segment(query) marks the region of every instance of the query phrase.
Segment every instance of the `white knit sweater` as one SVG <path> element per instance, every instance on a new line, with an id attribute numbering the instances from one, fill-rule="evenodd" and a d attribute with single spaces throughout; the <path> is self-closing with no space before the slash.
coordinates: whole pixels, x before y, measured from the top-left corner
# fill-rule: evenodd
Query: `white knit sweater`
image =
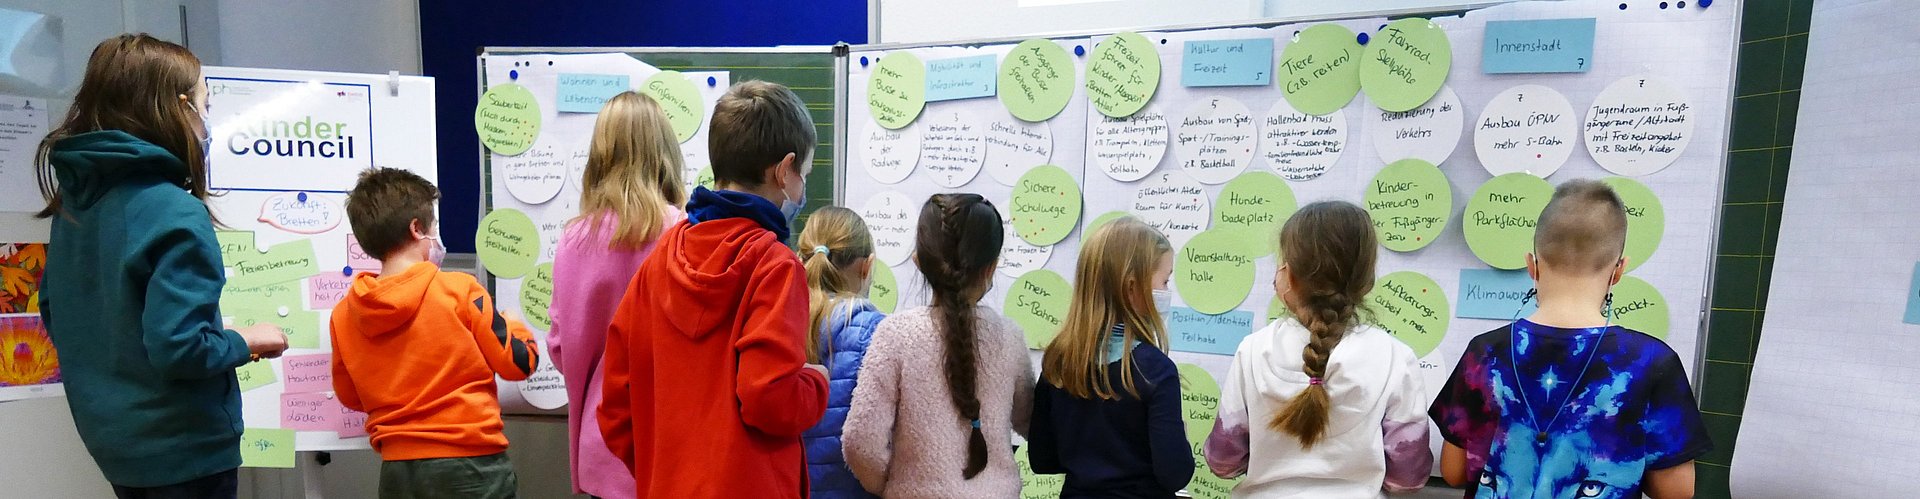
<path id="1" fill-rule="evenodd" d="M 1011 455 L 1011 432 L 1026 434 L 1035 379 L 1022 335 L 1014 324 L 987 308 L 976 308 L 976 382 L 981 408 L 980 416 L 988 451 L 988 467 L 970 480 L 963 478 L 971 422 L 960 415 L 951 400 L 945 370 L 946 349 L 935 318 L 927 307 L 892 315 L 878 325 L 866 355 L 843 432 L 843 447 L 847 464 L 866 489 L 889 498 L 1018 498 L 1021 483 Z"/>

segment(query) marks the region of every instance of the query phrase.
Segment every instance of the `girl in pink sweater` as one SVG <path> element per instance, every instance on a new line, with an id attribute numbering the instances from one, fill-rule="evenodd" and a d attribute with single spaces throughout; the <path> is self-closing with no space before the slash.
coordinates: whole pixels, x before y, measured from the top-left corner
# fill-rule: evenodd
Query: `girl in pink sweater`
<path id="1" fill-rule="evenodd" d="M 581 214 L 567 224 L 554 260 L 549 353 L 565 379 L 569 398 L 568 420 L 571 472 L 575 493 L 602 498 L 634 498 L 637 488 L 631 471 L 608 448 L 593 417 L 601 402 L 602 362 L 607 328 L 628 284 L 664 230 L 685 218 L 680 207 L 686 199 L 681 178 L 682 156 L 671 126 L 657 102 L 643 94 L 624 92 L 609 100 L 598 116 L 582 181 Z"/>
<path id="2" fill-rule="evenodd" d="M 1021 485 L 1011 454 L 1011 433 L 1026 434 L 1034 380 L 1024 340 L 1014 325 L 991 310 L 976 305 L 990 286 L 1004 235 L 998 211 L 981 196 L 973 194 L 935 194 L 921 209 L 914 260 L 932 291 L 933 306 L 904 311 L 881 322 L 867 351 L 842 436 L 846 463 L 867 490 L 889 498 L 939 498 L 1018 497 Z"/>

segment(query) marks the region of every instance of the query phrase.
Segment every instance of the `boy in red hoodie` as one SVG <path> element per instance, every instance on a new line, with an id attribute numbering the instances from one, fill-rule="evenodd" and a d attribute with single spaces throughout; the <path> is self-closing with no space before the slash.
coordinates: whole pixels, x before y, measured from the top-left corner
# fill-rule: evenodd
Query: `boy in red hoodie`
<path id="1" fill-rule="evenodd" d="M 819 366 L 805 365 L 809 296 L 802 264 L 784 242 L 805 199 L 805 180 L 816 141 L 815 127 L 803 103 L 786 87 L 756 80 L 734 85 L 715 105 L 709 127 L 709 152 L 717 189 L 696 188 L 688 204 L 687 220 L 665 232 L 632 281 L 609 328 L 604 363 L 603 403 L 597 415 L 610 450 L 634 468 L 638 497 L 678 498 L 710 497 L 799 498 L 808 490 L 800 436 L 823 416 L 829 384 Z"/>
<path id="2" fill-rule="evenodd" d="M 364 172 L 347 198 L 346 207 L 354 233 L 367 254 L 383 261 L 379 276 L 362 272 L 331 315 L 333 388 L 346 408 L 367 412 L 371 446 L 383 457 L 379 489 L 381 498 L 505 498 L 515 496 L 518 480 L 504 451 L 508 446 L 496 394 L 495 375 L 511 380 L 525 380 L 540 361 L 530 333 L 520 320 L 502 317 L 484 288 L 469 274 L 439 271 L 445 249 L 436 233 L 434 206 L 439 196 L 437 189 L 422 178 L 404 170 L 377 168 Z"/>

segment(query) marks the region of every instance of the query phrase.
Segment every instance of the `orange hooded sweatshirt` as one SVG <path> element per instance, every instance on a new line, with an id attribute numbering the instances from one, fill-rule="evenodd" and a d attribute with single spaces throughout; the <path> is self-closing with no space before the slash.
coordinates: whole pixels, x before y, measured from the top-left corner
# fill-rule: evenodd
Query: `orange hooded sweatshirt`
<path id="1" fill-rule="evenodd" d="M 333 386 L 343 406 L 368 413 L 366 425 L 372 447 L 387 461 L 484 456 L 505 451 L 506 445 L 494 374 L 509 380 L 525 380 L 539 364 L 538 351 L 525 325 L 499 317 L 486 290 L 469 274 L 440 271 L 435 264 L 422 262 L 396 275 L 379 277 L 365 272 L 356 276 L 351 290 L 334 310 L 331 320 Z"/>

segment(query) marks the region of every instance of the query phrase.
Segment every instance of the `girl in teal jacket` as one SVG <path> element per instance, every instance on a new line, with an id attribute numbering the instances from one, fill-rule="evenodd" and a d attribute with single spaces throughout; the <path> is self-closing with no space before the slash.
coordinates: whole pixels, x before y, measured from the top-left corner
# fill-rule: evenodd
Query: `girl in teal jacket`
<path id="1" fill-rule="evenodd" d="M 41 293 L 41 313 L 58 353 L 66 394 L 83 443 L 119 496 L 234 497 L 242 421 L 235 370 L 255 356 L 276 357 L 287 345 L 279 328 L 264 324 L 236 331 L 224 329 L 217 304 L 226 278 L 207 205 L 205 90 L 198 59 L 181 46 L 141 34 L 108 38 L 94 50 L 71 110 L 40 147 L 38 179 L 49 204 L 36 216 L 53 220 Z"/>

